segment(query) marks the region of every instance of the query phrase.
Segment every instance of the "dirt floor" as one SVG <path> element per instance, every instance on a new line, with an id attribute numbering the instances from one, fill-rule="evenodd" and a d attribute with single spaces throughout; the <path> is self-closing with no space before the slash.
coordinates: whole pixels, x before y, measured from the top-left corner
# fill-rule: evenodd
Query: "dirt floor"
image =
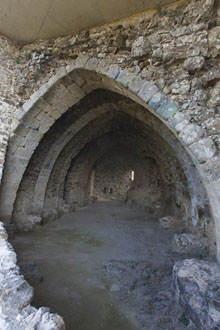
<path id="1" fill-rule="evenodd" d="M 142 209 L 134 205 L 111 201 L 112 202 L 98 202 L 71 214 L 65 215 L 54 222 L 45 225 L 36 231 L 25 233 L 18 233 L 12 243 L 18 255 L 19 262 L 30 260 L 35 262 L 43 276 L 43 281 L 35 286 L 35 296 L 32 304 L 37 307 L 44 306 L 50 307 L 52 312 L 57 312 L 64 317 L 67 330 L 161 330 L 172 330 L 193 329 L 180 307 L 176 305 L 172 288 L 172 271 L 173 263 L 181 258 L 172 251 L 171 240 L 173 236 L 173 232 L 161 228 L 157 221 L 150 219 Z"/>

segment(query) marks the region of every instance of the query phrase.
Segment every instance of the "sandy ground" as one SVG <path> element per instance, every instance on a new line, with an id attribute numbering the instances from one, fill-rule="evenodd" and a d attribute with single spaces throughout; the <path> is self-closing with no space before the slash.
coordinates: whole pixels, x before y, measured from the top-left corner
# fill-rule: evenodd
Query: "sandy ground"
<path id="1" fill-rule="evenodd" d="M 180 307 L 176 305 L 172 288 L 172 268 L 175 261 L 181 258 L 172 251 L 171 240 L 174 232 L 162 229 L 157 222 L 150 219 L 143 210 L 134 205 L 110 201 L 112 202 L 98 202 L 71 214 L 65 215 L 54 222 L 45 225 L 33 232 L 17 234 L 12 243 L 18 255 L 19 262 L 28 260 L 35 261 L 44 278 L 43 282 L 35 286 L 35 296 L 32 304 L 37 307 L 44 306 L 50 307 L 53 312 L 57 312 L 63 316 L 68 330 L 134 330 L 138 329 L 155 330 L 171 330 L 194 329 L 187 322 Z"/>

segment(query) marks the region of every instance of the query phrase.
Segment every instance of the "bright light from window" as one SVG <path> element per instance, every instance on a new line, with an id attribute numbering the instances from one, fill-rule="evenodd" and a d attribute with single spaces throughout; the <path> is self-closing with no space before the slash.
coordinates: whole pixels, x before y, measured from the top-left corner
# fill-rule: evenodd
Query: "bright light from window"
<path id="1" fill-rule="evenodd" d="M 134 171 L 132 169 L 131 174 L 131 181 L 134 181 Z"/>

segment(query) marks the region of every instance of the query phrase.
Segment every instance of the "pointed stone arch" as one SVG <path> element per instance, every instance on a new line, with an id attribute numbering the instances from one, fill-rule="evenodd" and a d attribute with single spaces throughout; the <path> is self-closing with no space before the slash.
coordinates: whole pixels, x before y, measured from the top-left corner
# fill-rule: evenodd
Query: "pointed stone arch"
<path id="1" fill-rule="evenodd" d="M 5 161 L 4 174 L 0 192 L 1 218 L 10 222 L 16 197 L 22 178 L 31 158 L 40 142 L 57 120 L 71 108 L 92 92 L 98 89 L 104 89 L 123 96 L 138 104 L 138 109 L 130 108 L 124 110 L 127 114 L 145 124 L 154 126 L 154 121 L 149 122 L 150 118 L 155 118 L 159 124 L 157 128 L 158 133 L 167 143 L 174 152 L 180 163 L 186 176 L 191 197 L 192 207 L 192 222 L 195 227 L 201 214 L 210 219 L 209 203 L 204 181 L 199 166 L 199 161 L 178 134 L 180 129 L 175 130 L 175 117 L 179 111 L 178 105 L 170 100 L 153 82 L 145 80 L 136 72 L 120 68 L 120 66 L 107 60 L 100 60 L 96 58 L 90 58 L 86 55 L 78 57 L 72 64 L 58 70 L 57 74 L 53 77 L 36 92 L 31 97 L 18 112 L 8 146 L 7 156 Z M 58 147 L 54 144 L 48 152 L 41 169 L 36 186 L 35 202 L 37 203 L 43 191 L 43 197 L 52 170 L 60 153 L 75 135 L 88 125 L 92 120 L 99 120 L 100 115 L 109 112 L 109 107 L 97 107 L 77 117 L 70 129 L 72 135 L 60 134 Z M 208 232 L 210 239 L 214 240 L 213 233 Z M 43 208 L 43 199 L 38 206 Z"/>

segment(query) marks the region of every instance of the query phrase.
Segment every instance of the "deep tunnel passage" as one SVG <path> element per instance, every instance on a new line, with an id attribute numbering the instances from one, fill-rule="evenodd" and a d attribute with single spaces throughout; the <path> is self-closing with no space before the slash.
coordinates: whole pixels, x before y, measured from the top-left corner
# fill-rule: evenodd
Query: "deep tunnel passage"
<path id="1" fill-rule="evenodd" d="M 208 215 L 198 211 L 206 200 L 206 193 L 196 169 L 189 156 L 176 137 L 161 120 L 145 108 L 126 97 L 104 89 L 97 89 L 85 96 L 61 116 L 42 137 L 32 156 L 22 177 L 13 207 L 12 221 L 18 229 L 26 231 L 38 228 L 34 233 L 19 233 L 14 245 L 20 259 L 32 259 L 38 263 L 45 279 L 36 289 L 34 304 L 50 306 L 64 316 L 69 330 L 75 326 L 82 330 L 90 329 L 110 330 L 113 326 L 119 329 L 164 329 L 168 324 L 177 322 L 178 310 L 170 308 L 174 303 L 170 289 L 171 273 L 173 262 L 179 258 L 171 252 L 171 232 L 166 232 L 159 227 L 158 218 L 165 216 L 173 216 L 179 219 L 185 230 L 208 236 L 212 234 L 208 224 L 203 225 Z M 53 210 L 57 214 L 66 214 L 53 223 L 45 224 L 49 220 L 42 215 Z M 154 300 L 156 304 L 158 290 L 162 292 L 159 304 L 150 306 Z M 149 292 L 145 292 L 146 280 L 150 279 Z M 153 311 L 154 307 L 159 310 L 163 309 L 162 317 Z M 167 319 L 167 308 L 172 311 Z M 169 302 L 163 310 L 164 300 Z M 131 183 L 131 171 L 135 174 Z M 174 329 L 182 329 L 179 325 Z M 104 199 L 109 202 L 99 202 Z M 75 290 L 78 285 L 79 291 Z"/>
<path id="2" fill-rule="evenodd" d="M 100 167 L 101 158 L 104 168 L 109 171 L 113 163 L 117 166 L 111 171 L 128 166 L 135 169 L 136 176 L 132 187 L 128 193 L 128 200 L 135 202 L 143 206 L 154 215 L 176 215 L 182 218 L 183 222 L 190 227 L 191 209 L 191 203 L 187 180 L 182 167 L 173 150 L 155 130 L 157 123 L 149 114 L 148 126 L 122 110 L 129 109 L 137 111 L 139 106 L 127 98 L 105 90 L 97 90 L 86 97 L 61 117 L 44 137 L 34 153 L 25 172 L 17 194 L 13 215 L 13 220 L 18 227 L 22 228 L 28 225 L 25 215 L 34 213 L 43 208 L 61 208 L 67 205 L 71 207 L 85 205 L 93 197 L 90 192 L 91 174 L 94 169 Z M 73 134 L 71 126 L 77 119 L 82 117 L 84 113 L 89 113 L 91 109 L 95 112 L 100 111 L 99 119 L 92 119 L 77 133 Z M 104 183 L 107 173 L 102 173 Z M 112 158 L 119 156 L 117 161 Z M 63 140 L 68 137 L 66 144 Z M 95 181 L 99 180 L 95 174 Z"/>

